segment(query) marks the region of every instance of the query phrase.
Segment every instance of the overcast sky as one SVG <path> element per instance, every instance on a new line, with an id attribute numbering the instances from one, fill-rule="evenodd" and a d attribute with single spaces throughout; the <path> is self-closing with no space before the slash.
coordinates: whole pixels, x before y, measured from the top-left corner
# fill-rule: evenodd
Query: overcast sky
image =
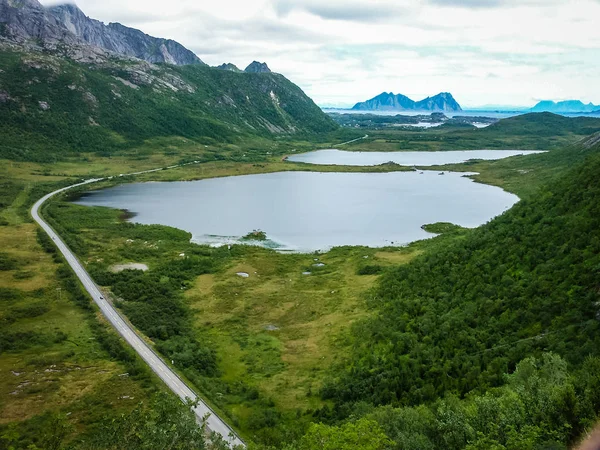
<path id="1" fill-rule="evenodd" d="M 230 61 L 243 69 L 253 60 L 265 61 L 272 70 L 283 74 L 301 87 L 319 104 L 349 105 L 372 97 L 384 91 L 404 94 L 416 100 L 445 91 L 451 92 L 463 106 L 498 105 L 531 105 L 541 99 L 563 100 L 572 98 L 600 104 L 600 0 L 214 0 L 77 0 L 77 4 L 88 16 L 107 22 L 119 22 L 155 36 L 175 39 L 193 51 L 210 66 Z M 44 5 L 58 3 L 51 0 L 41 0 Z"/>

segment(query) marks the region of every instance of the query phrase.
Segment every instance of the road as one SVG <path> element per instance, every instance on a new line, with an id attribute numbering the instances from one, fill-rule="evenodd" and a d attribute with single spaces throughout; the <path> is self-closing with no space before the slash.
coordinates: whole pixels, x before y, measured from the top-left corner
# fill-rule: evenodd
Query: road
<path id="1" fill-rule="evenodd" d="M 62 240 L 42 218 L 39 213 L 40 207 L 49 199 L 57 194 L 76 187 L 82 186 L 104 180 L 104 178 L 90 180 L 57 190 L 45 196 L 34 204 L 31 213 L 34 219 L 52 239 L 64 257 L 104 315 L 112 325 L 127 342 L 143 359 L 149 366 L 182 401 L 189 399 L 193 401 L 198 401 L 197 406 L 192 409 L 199 421 L 207 417 L 206 423 L 208 430 L 220 434 L 230 445 L 246 447 L 244 443 L 231 428 L 182 381 L 178 376 L 136 333 L 129 324 L 122 318 L 114 307 L 104 298 L 103 294 L 79 261 Z M 139 172 L 135 174 L 157 171 L 163 169 L 156 169 L 151 171 Z"/>
<path id="2" fill-rule="evenodd" d="M 339 144 L 338 144 L 333 147 L 337 147 L 349 144 L 355 142 L 365 139 L 366 139 L 370 136 L 368 135 L 364 135 L 366 136 L 349 141 Z"/>

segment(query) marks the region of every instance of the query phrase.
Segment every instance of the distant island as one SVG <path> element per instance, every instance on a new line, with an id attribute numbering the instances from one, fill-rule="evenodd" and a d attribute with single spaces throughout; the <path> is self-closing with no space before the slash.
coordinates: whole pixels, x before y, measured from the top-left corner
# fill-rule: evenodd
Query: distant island
<path id="1" fill-rule="evenodd" d="M 596 113 L 600 112 L 600 105 L 595 105 L 591 103 L 585 104 L 579 100 L 569 100 L 557 102 L 548 100 L 540 101 L 540 102 L 530 109 L 530 112 L 542 112 L 565 113 Z"/>
<path id="2" fill-rule="evenodd" d="M 418 111 L 441 112 L 458 112 L 463 111 L 461 107 L 451 94 L 446 92 L 416 102 L 404 95 L 385 92 L 365 102 L 357 103 L 351 110 L 364 111 Z"/>

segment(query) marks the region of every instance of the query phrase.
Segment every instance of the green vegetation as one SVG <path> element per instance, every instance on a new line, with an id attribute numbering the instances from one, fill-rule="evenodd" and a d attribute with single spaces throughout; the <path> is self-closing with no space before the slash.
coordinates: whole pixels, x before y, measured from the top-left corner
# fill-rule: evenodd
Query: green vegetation
<path id="1" fill-rule="evenodd" d="M 134 149 L 153 139 L 166 138 L 177 145 L 193 143 L 198 147 L 218 143 L 234 143 L 251 136 L 271 137 L 279 135 L 331 132 L 337 128 L 336 124 L 315 105 L 297 86 L 278 74 L 249 74 L 218 70 L 203 66 L 159 67 L 115 60 L 109 63 L 86 65 L 45 54 L 24 54 L 2 50 L 0 54 L 0 83 L 3 95 L 0 105 L 2 142 L 0 146 L 0 157 L 14 160 L 52 162 L 77 153 L 96 153 L 107 156 Z"/>
<path id="2" fill-rule="evenodd" d="M 60 448 L 53 443 L 55 439 L 74 445 L 82 436 L 94 436 L 102 419 L 129 412 L 134 405 L 132 398 L 142 399 L 154 391 L 153 377 L 145 366 L 99 318 L 70 272 L 56 255 L 54 246 L 43 233 L 38 236 L 33 225 L 24 222 L 15 203 L 23 201 L 18 194 L 12 194 L 13 204 L 6 202 L 2 212 L 10 211 L 10 226 L 3 226 L 0 235 L 0 311 L 0 393 L 0 448 Z"/>
<path id="3" fill-rule="evenodd" d="M 77 248 L 94 279 L 111 289 L 115 303 L 187 379 L 191 381 L 248 436 L 260 443 L 275 444 L 300 437 L 312 419 L 312 412 L 325 404 L 317 395 L 326 372 L 324 362 L 339 362 L 348 351 L 344 336 L 348 323 L 365 315 L 361 293 L 373 285 L 376 276 L 358 276 L 357 272 L 367 261 L 381 268 L 408 261 L 417 253 L 417 249 L 386 249 L 344 248 L 334 250 L 321 257 L 314 255 L 279 254 L 271 250 L 250 246 L 221 247 L 217 249 L 190 244 L 190 234 L 167 227 L 135 225 L 122 221 L 122 212 L 104 208 L 89 208 L 62 202 L 53 202 L 45 210 L 45 216 L 72 247 Z M 149 267 L 149 271 L 128 270 L 113 274 L 110 267 L 128 261 L 142 262 Z M 236 276 L 241 272 L 249 274 L 249 279 Z"/>
<path id="4" fill-rule="evenodd" d="M 249 241 L 263 241 L 267 240 L 267 236 L 265 232 L 260 230 L 253 230 L 253 231 L 247 234 L 246 236 L 242 237 L 242 240 Z"/>
<path id="5" fill-rule="evenodd" d="M 465 229 L 460 226 L 450 223 L 442 222 L 432 224 L 426 224 L 422 226 L 422 229 L 430 233 L 439 234 L 459 232 Z"/>
<path id="6" fill-rule="evenodd" d="M 525 199 L 516 208 L 478 230 L 469 230 L 443 223 L 425 225 L 423 229 L 441 236 L 400 249 L 338 248 L 324 254 L 294 255 L 246 245 L 217 249 L 190 244 L 190 234 L 167 227 L 130 225 L 122 211 L 79 207 L 57 198 L 43 212 L 120 309 L 200 392 L 258 449 L 511 449 L 567 448 L 596 422 L 600 408 L 600 356 L 598 352 L 599 197 L 597 135 L 581 145 L 574 142 L 600 129 L 598 118 L 569 119 L 549 114 L 532 114 L 503 120 L 481 131 L 456 123 L 432 130 L 410 130 L 379 126 L 366 139 L 347 145 L 350 150 L 435 150 L 497 148 L 551 149 L 547 154 L 434 168 L 479 172 L 475 180 L 501 186 Z M 137 76 L 128 62 L 87 67 L 48 55 L 0 52 L 1 98 L 0 197 L 0 373 L 0 448 L 205 448 L 187 407 L 158 391 L 162 386 L 134 353 L 106 325 L 48 239 L 31 224 L 27 209 L 43 194 L 84 177 L 131 172 L 193 161 L 201 163 L 140 176 L 136 180 L 185 180 L 286 170 L 386 172 L 411 169 L 389 164 L 371 168 L 328 166 L 320 167 L 284 162 L 282 156 L 363 137 L 365 129 L 338 128 L 286 79 L 275 74 L 237 74 L 200 67 L 145 67 Z M 116 264 L 143 262 L 150 270 L 110 270 Z M 93 188 L 132 181 L 132 177 L 118 177 Z"/>
<path id="7" fill-rule="evenodd" d="M 571 444 L 597 416 L 594 395 L 587 386 L 589 364 L 597 364 L 598 349 L 598 306 L 597 276 L 600 265 L 600 242 L 596 237 L 599 226 L 600 185 L 596 175 L 600 167 L 597 145 L 585 163 L 541 190 L 536 198 L 520 202 L 510 211 L 487 225 L 471 232 L 462 240 L 423 254 L 409 265 L 386 272 L 375 294 L 369 302 L 375 314 L 353 327 L 353 355 L 345 370 L 335 373 L 322 394 L 337 401 L 336 414 L 348 411 L 348 403 L 367 401 L 372 404 L 415 405 L 432 402 L 453 392 L 462 397 L 474 390 L 483 391 L 500 386 L 505 382 L 504 374 L 513 370 L 520 360 L 550 350 L 564 358 L 573 369 L 574 392 L 553 410 L 565 428 L 550 427 L 563 445 Z M 460 444 L 449 448 L 464 448 Z"/>
<path id="8" fill-rule="evenodd" d="M 401 249 L 340 248 L 323 255 L 289 255 L 255 247 L 209 248 L 189 244 L 189 234 L 165 227 L 132 225 L 122 221 L 122 212 L 99 208 L 86 208 L 62 202 L 51 203 L 46 212 L 57 229 L 82 256 L 93 276 L 111 289 L 120 308 L 209 400 L 257 445 L 308 449 L 312 430 L 321 441 L 344 442 L 356 420 L 375 421 L 390 441 L 383 448 L 513 448 L 571 444 L 594 422 L 598 409 L 589 367 L 595 367 L 597 322 L 581 296 L 595 291 L 585 283 L 587 267 L 597 266 L 587 236 L 597 226 L 592 175 L 597 168 L 589 163 L 559 182 L 558 170 L 589 158 L 597 162 L 595 147 L 578 146 L 503 163 L 517 167 L 535 163 L 539 170 L 523 174 L 531 192 L 552 178 L 551 185 L 483 228 L 469 231 L 449 224 L 426 224 L 425 229 L 441 236 Z M 191 166 L 171 172 L 157 172 L 143 178 L 194 177 L 202 168 Z M 111 265 L 133 261 L 144 262 L 151 270 L 110 273 Z M 503 411 L 507 419 L 492 426 L 478 419 L 486 410 Z M 224 162 L 216 166 L 204 165 L 205 176 L 214 175 L 217 167 L 246 171 L 255 168 Z M 521 405 L 548 405 L 517 414 Z M 586 196 L 578 196 L 580 181 L 587 187 Z M 237 276 L 238 271 L 251 275 L 247 279 Z"/>
<path id="9" fill-rule="evenodd" d="M 395 129 L 389 128 L 369 130 L 369 138 L 349 144 L 344 150 L 369 151 L 430 151 L 492 149 L 514 149 L 547 150 L 558 149 L 597 132 L 600 127 L 600 119 L 588 117 L 569 118 L 549 113 L 532 113 L 501 120 L 483 129 L 449 125 L 425 130 L 421 129 Z M 366 129 L 352 129 L 357 138 L 364 135 Z M 351 129 L 345 129 L 349 133 Z"/>

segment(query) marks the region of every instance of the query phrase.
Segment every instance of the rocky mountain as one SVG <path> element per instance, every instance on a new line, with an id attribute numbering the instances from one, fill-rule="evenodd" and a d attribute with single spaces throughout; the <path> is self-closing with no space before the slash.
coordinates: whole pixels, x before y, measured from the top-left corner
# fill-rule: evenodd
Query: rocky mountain
<path id="1" fill-rule="evenodd" d="M 365 102 L 357 103 L 351 110 L 376 111 L 419 111 L 442 112 L 454 112 L 463 110 L 450 93 L 441 93 L 433 97 L 429 97 L 420 101 L 416 102 L 409 98 L 401 94 L 385 93 L 385 92 Z"/>
<path id="2" fill-rule="evenodd" d="M 248 142 L 248 138 L 329 132 L 339 128 L 300 88 L 278 73 L 240 73 L 199 65 L 156 65 L 137 59 L 119 59 L 114 56 L 81 63 L 58 52 L 51 52 L 46 49 L 34 51 L 24 46 L 4 45 L 0 44 L 0 158 L 34 161 L 54 161 L 64 156 L 96 151 L 108 155 L 139 147 L 152 140 L 181 141 L 204 148 L 204 144 Z"/>
<path id="3" fill-rule="evenodd" d="M 225 63 L 218 66 L 216 67 L 217 69 L 230 71 L 235 72 L 237 73 L 242 72 L 237 66 L 231 63 Z"/>
<path id="4" fill-rule="evenodd" d="M 271 71 L 267 65 L 266 63 L 261 63 L 257 61 L 253 61 L 247 68 L 246 66 L 245 72 L 250 73 L 271 73 Z"/>
<path id="5" fill-rule="evenodd" d="M 151 37 L 138 30 L 115 23 L 105 25 L 101 22 L 87 17 L 76 5 L 69 4 L 45 8 L 36 0 L 0 0 L 0 37 L 8 41 L 20 44 L 39 45 L 53 49 L 66 46 L 66 51 L 72 56 L 85 46 L 98 50 L 106 51 L 129 57 L 135 57 L 151 63 L 166 63 L 175 65 L 204 64 L 196 55 L 175 41 Z"/>
<path id="6" fill-rule="evenodd" d="M 47 12 L 37 0 L 0 0 L 0 38 L 22 44 L 32 40 L 45 43 L 52 46 L 62 43 L 73 45 L 77 44 L 79 41 L 57 18 Z"/>
<path id="7" fill-rule="evenodd" d="M 29 160 L 54 160 L 63 154 L 90 152 L 110 153 L 141 145 L 149 139 L 183 139 L 198 143 L 213 142 L 232 142 L 252 136 L 267 137 L 300 133 L 316 133 L 334 131 L 338 126 L 300 88 L 280 74 L 271 73 L 266 64 L 254 62 L 245 73 L 228 63 L 220 69 L 207 66 L 176 42 L 150 37 L 139 31 L 117 24 L 105 25 L 87 17 L 75 6 L 60 6 L 45 10 L 36 0 L 0 0 L 0 137 L 0 157 Z M 153 62 L 167 62 L 171 64 L 157 65 Z"/>
<path id="8" fill-rule="evenodd" d="M 543 112 L 566 113 L 590 113 L 600 109 L 600 105 L 595 105 L 591 103 L 585 104 L 579 100 L 570 100 L 557 102 L 546 100 L 545 101 L 541 101 L 529 110 L 532 112 Z"/>
<path id="9" fill-rule="evenodd" d="M 52 7 L 48 9 L 49 14 L 54 17 L 76 36 L 88 44 L 123 55 L 135 57 L 151 63 L 166 63 L 176 65 L 204 64 L 195 54 L 177 42 L 172 40 L 152 37 L 139 30 L 127 27 L 118 23 L 112 23 L 108 25 L 88 17 L 76 6 L 72 4 L 65 4 Z"/>

